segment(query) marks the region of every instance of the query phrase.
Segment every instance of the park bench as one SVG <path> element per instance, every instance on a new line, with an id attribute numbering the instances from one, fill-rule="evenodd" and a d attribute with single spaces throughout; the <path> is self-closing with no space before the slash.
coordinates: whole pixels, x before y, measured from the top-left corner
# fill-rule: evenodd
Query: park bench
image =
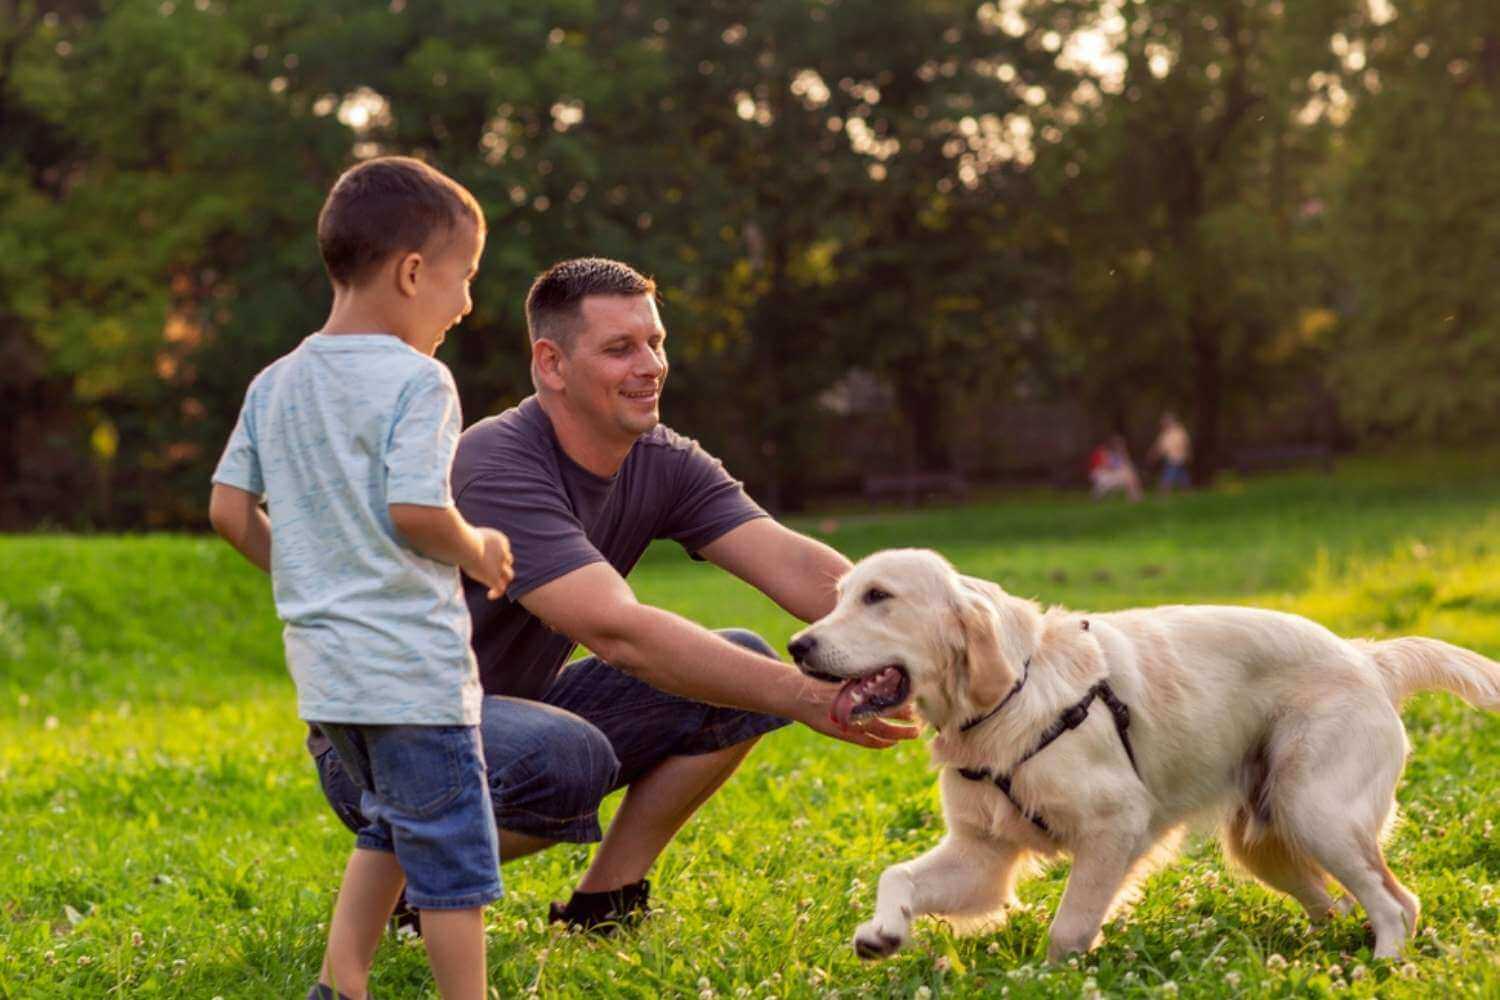
<path id="1" fill-rule="evenodd" d="M 1328 445 L 1314 443 L 1255 447 L 1242 449 L 1235 453 L 1234 466 L 1239 473 L 1244 474 L 1260 471 L 1306 466 L 1316 467 L 1325 472 L 1333 472 L 1333 451 Z"/>
<path id="2" fill-rule="evenodd" d="M 968 494 L 968 482 L 963 476 L 955 473 L 930 472 L 895 475 L 876 475 L 866 476 L 863 481 L 863 496 L 870 501 L 900 499 L 909 506 L 937 497 L 961 500 Z"/>

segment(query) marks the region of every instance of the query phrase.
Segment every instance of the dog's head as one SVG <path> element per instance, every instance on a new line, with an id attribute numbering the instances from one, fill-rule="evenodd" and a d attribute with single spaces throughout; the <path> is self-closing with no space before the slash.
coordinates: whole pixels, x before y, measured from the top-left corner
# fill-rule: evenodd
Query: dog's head
<path id="1" fill-rule="evenodd" d="M 1037 641 L 1039 616 L 1033 604 L 1009 596 L 997 585 L 958 574 L 944 558 L 931 550 L 888 550 L 863 559 L 840 581 L 838 601 L 831 613 L 794 636 L 788 647 L 797 665 L 807 675 L 844 684 L 833 706 L 833 716 L 842 726 L 857 716 L 887 713 L 912 700 L 925 720 L 940 729 L 993 707 L 1015 683 Z"/>

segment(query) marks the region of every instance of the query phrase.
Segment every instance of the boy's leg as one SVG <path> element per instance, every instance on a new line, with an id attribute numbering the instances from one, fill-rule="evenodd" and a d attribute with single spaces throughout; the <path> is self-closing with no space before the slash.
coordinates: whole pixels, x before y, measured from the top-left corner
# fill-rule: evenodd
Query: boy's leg
<path id="1" fill-rule="evenodd" d="M 484 1000 L 486 988 L 485 935 L 482 907 L 464 909 L 427 909 L 421 911 L 424 939 L 432 972 L 443 1000 Z"/>
<path id="2" fill-rule="evenodd" d="M 319 981 L 356 1000 L 365 997 L 370 967 L 387 920 L 404 883 L 403 873 L 394 855 L 385 851 L 356 848 L 348 861 L 336 904 Z"/>
<path id="3" fill-rule="evenodd" d="M 441 994 L 446 998 L 484 998 L 486 977 L 482 906 L 500 897 L 498 842 L 487 776 L 477 726 L 408 726 L 370 727 L 368 738 L 375 790 L 364 798 L 365 812 L 389 829 L 395 853 L 406 879 L 409 905 L 420 912 L 424 939 Z"/>

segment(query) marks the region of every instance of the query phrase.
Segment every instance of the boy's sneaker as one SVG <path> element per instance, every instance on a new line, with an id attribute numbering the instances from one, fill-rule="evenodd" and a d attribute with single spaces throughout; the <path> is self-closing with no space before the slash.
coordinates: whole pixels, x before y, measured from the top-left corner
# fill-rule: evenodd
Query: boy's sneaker
<path id="1" fill-rule="evenodd" d="M 409 907 L 404 890 L 394 908 L 389 923 L 390 932 L 398 939 L 414 936 L 418 938 L 422 938 L 422 931 L 419 911 Z"/>
<path id="2" fill-rule="evenodd" d="M 308 992 L 306 1000 L 351 1000 L 346 995 L 335 991 L 330 987 L 321 983 L 315 983 Z M 366 994 L 373 1000 L 373 994 Z"/>
<path id="3" fill-rule="evenodd" d="M 571 929 L 604 936 L 611 935 L 621 928 L 633 927 L 649 913 L 649 881 L 644 879 L 613 890 L 589 893 L 575 891 L 565 905 L 554 901 L 550 906 L 549 915 L 551 922 L 565 924 Z"/>

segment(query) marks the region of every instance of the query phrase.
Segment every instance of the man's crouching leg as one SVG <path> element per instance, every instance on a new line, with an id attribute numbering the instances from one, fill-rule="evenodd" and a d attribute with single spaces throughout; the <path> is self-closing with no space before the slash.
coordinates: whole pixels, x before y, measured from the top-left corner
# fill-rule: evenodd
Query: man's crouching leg
<path id="1" fill-rule="evenodd" d="M 605 931 L 637 921 L 648 909 L 649 887 L 646 876 L 652 864 L 694 812 L 720 788 L 764 733 L 786 724 L 785 720 L 746 711 L 712 706 L 663 693 L 591 657 L 569 666 L 547 697 L 549 701 L 566 707 L 593 722 L 608 736 L 622 764 L 621 782 L 628 790 L 592 863 L 567 904 L 554 904 L 552 918 L 581 929 Z M 733 642 L 774 659 L 774 652 L 759 636 L 744 630 L 724 630 L 719 633 Z"/>

